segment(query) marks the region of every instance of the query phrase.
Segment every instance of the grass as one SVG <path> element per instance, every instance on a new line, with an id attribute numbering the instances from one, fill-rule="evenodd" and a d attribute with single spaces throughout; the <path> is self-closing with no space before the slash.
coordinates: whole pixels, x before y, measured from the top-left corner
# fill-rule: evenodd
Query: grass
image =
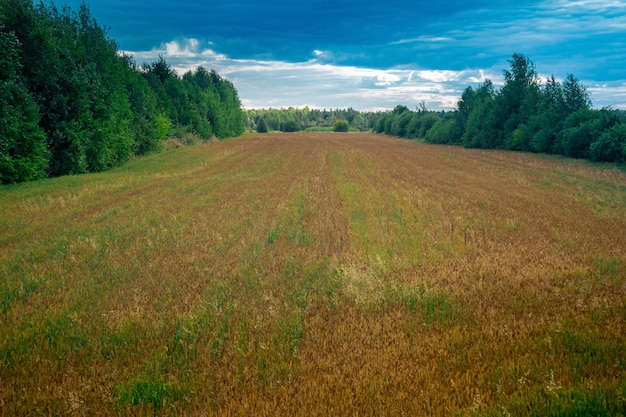
<path id="1" fill-rule="evenodd" d="M 510 415 L 626 415 L 626 373 L 626 174 L 606 167 L 509 152 L 471 150 L 430 145 L 361 133 L 300 132 L 292 134 L 248 134 L 240 139 L 168 149 L 108 172 L 0 187 L 0 415 L 415 415 L 503 416 Z"/>

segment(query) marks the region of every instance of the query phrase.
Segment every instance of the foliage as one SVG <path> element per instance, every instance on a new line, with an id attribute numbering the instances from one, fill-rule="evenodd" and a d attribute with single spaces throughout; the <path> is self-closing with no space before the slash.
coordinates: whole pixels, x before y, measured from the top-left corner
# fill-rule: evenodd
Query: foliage
<path id="1" fill-rule="evenodd" d="M 622 123 L 617 123 L 605 130 L 598 139 L 591 144 L 589 150 L 589 155 L 591 160 L 601 162 L 626 162 L 626 124 Z"/>
<path id="2" fill-rule="evenodd" d="M 259 133 L 268 133 L 269 128 L 264 118 L 260 118 L 258 122 L 257 123 L 256 131 Z"/>
<path id="3" fill-rule="evenodd" d="M 373 128 L 373 132 L 423 140 L 430 143 L 444 143 L 457 144 L 472 148 L 516 150 L 530 152 L 553 153 L 575 158 L 584 158 L 606 162 L 624 162 L 624 119 L 621 112 L 608 109 L 592 110 L 590 96 L 586 89 L 572 74 L 568 74 L 562 83 L 550 76 L 542 86 L 534 65 L 528 58 L 521 54 L 514 54 L 509 62 L 511 68 L 503 71 L 505 84 L 497 90 L 489 79 L 476 88 L 468 87 L 464 90 L 454 112 L 428 112 L 424 103 L 415 112 L 401 105 L 380 117 Z"/>
<path id="4" fill-rule="evenodd" d="M 589 158 L 589 147 L 602 136 L 604 132 L 618 123 L 617 115 L 614 113 L 605 109 L 598 111 L 583 109 L 569 115 L 565 120 L 561 136 L 561 140 L 560 149 L 565 156 L 577 158 Z M 596 154 L 600 153 L 599 145 L 595 146 Z"/>
<path id="5" fill-rule="evenodd" d="M 244 114 L 246 128 L 252 130 L 257 130 L 261 119 L 267 124 L 268 130 L 281 131 L 287 131 L 286 128 L 292 129 L 297 126 L 297 130 L 318 131 L 330 131 L 334 130 L 336 120 L 347 120 L 350 130 L 365 131 L 372 129 L 377 121 L 383 114 L 382 112 L 360 112 L 351 108 L 330 110 L 322 109 L 312 109 L 305 107 L 301 109 L 290 107 L 286 109 L 254 109 L 246 110 Z"/>
<path id="6" fill-rule="evenodd" d="M 280 130 L 284 132 L 296 132 L 300 130 L 302 130 L 301 129 L 298 123 L 294 120 L 289 120 L 281 124 L 281 128 Z"/>
<path id="7" fill-rule="evenodd" d="M 336 119 L 334 123 L 334 131 L 337 132 L 348 132 L 350 127 L 350 126 L 348 121 L 344 119 Z"/>
<path id="8" fill-rule="evenodd" d="M 455 139 L 460 135 L 457 130 L 457 126 L 454 119 L 450 117 L 446 117 L 446 118 L 439 120 L 433 125 L 431 129 L 427 130 L 425 136 L 425 140 L 430 143 L 443 144 L 454 143 Z"/>
<path id="9" fill-rule="evenodd" d="M 0 131 L 0 182 L 7 183 L 60 175 L 102 171 L 122 164 L 132 156 L 145 154 L 160 148 L 163 140 L 171 134 L 190 132 L 208 140 L 214 135 L 220 138 L 240 135 L 244 129 L 241 105 L 234 86 L 213 71 L 209 72 L 201 68 L 180 78 L 161 57 L 155 62 L 138 68 L 131 58 L 120 53 L 115 42 L 107 37 L 106 30 L 96 22 L 84 3 L 77 12 L 65 7 L 59 11 L 53 4 L 33 4 L 32 0 L 0 0 L 0 65 L 2 72 L 0 79 L 0 111 L 4 124 Z"/>
<path id="10" fill-rule="evenodd" d="M 20 75 L 21 69 L 18 60 L 20 45 L 14 33 L 4 31 L 0 26 L 0 118 L 1 122 L 0 127 L 0 183 L 11 183 L 37 179 L 43 177 L 48 164 L 48 157 L 44 132 L 39 126 L 40 117 L 37 107 L 29 93 L 23 79 Z"/>

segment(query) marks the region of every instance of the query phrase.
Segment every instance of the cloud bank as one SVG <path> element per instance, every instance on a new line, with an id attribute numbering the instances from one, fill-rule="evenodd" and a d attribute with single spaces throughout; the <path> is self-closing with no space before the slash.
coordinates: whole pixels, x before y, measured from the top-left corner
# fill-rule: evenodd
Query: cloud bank
<path id="1" fill-rule="evenodd" d="M 446 70 L 425 70 L 406 68 L 379 69 L 327 63 L 328 51 L 312 50 L 310 60 L 302 62 L 248 59 L 234 59 L 213 50 L 210 44 L 203 44 L 196 39 L 184 39 L 169 42 L 149 51 L 137 52 L 125 51 L 139 63 L 152 62 L 162 55 L 175 71 L 181 75 L 200 66 L 210 69 L 214 69 L 235 84 L 245 108 L 289 107 L 334 108 L 345 108 L 352 107 L 359 110 L 379 110 L 392 108 L 399 104 L 414 107 L 424 101 L 430 109 L 453 109 L 465 87 L 481 82 L 488 78 L 498 80 L 501 76 L 482 69 L 456 71 Z"/>
<path id="2" fill-rule="evenodd" d="M 310 59 L 302 62 L 254 59 L 235 59 L 213 50 L 210 42 L 202 42 L 194 38 L 169 41 L 149 51 L 124 51 L 135 58 L 136 63 L 154 62 L 161 54 L 179 75 L 202 66 L 208 69 L 214 69 L 235 84 L 244 108 L 280 108 L 308 106 L 312 108 L 354 108 L 358 110 L 382 110 L 391 109 L 400 104 L 414 109 L 423 101 L 430 110 L 451 110 L 455 108 L 464 89 L 468 86 L 474 87 L 488 79 L 498 86 L 503 84 L 502 72 L 505 68 L 478 68 L 458 70 L 436 69 L 423 69 L 407 66 L 383 69 L 334 64 L 327 59 L 333 55 L 330 51 L 312 50 Z M 626 82 L 620 81 L 597 83 L 582 81 L 592 95 L 595 107 L 611 105 L 615 108 L 626 108 Z"/>

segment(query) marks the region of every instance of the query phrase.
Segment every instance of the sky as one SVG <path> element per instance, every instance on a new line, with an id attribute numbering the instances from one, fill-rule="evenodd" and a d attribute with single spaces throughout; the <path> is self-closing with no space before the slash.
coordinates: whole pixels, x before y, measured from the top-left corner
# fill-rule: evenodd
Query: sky
<path id="1" fill-rule="evenodd" d="M 119 49 L 132 56 L 139 65 L 155 61 L 161 55 L 180 74 L 201 66 L 214 70 L 235 84 L 244 108 L 353 108 L 357 110 L 382 110 L 404 105 L 412 109 L 424 104 L 431 110 L 453 110 L 466 86 L 476 87 L 488 78 L 497 86 L 503 84 L 503 71 L 509 68 L 509 61 L 514 53 L 521 53 L 533 62 L 540 76 L 563 80 L 571 73 L 587 88 L 595 108 L 626 109 L 626 0 L 587 1 L 547 0 L 443 0 L 439 1 L 409 0 L 268 0 L 84 0 L 96 21 L 108 30 L 108 36 L 116 41 Z M 77 10 L 83 0 L 66 0 L 54 3 Z"/>

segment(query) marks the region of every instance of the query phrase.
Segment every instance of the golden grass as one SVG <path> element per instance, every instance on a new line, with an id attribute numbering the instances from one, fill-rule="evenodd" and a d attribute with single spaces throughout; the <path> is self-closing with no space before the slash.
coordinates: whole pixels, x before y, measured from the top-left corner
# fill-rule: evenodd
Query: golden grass
<path id="1" fill-rule="evenodd" d="M 626 415 L 626 174 L 573 161 L 551 161 L 524 154 L 425 145 L 371 134 L 299 133 L 254 135 L 223 142 L 172 149 L 135 161 L 108 173 L 69 177 L 0 188 L 0 415 L 512 415 Z"/>

